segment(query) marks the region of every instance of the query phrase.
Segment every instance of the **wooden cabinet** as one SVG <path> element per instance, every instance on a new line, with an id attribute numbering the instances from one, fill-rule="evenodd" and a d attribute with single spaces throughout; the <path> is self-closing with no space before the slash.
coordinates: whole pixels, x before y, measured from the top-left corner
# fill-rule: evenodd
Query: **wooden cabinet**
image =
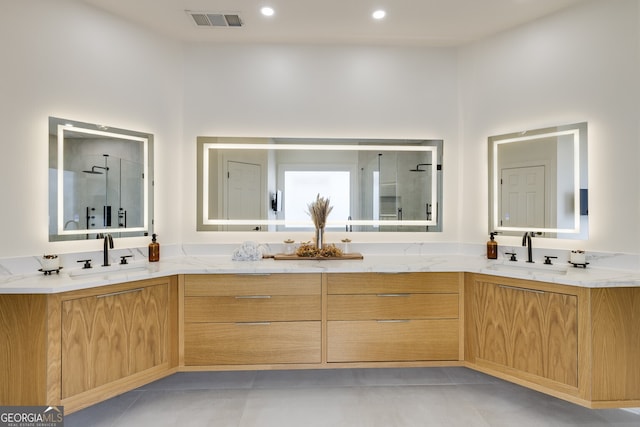
<path id="1" fill-rule="evenodd" d="M 467 273 L 465 279 L 465 360 L 470 367 L 584 406 L 593 408 L 640 407 L 640 287 L 588 288 Z"/>
<path id="2" fill-rule="evenodd" d="M 474 327 L 477 340 L 476 363 L 499 367 L 517 371 L 528 376 L 536 376 L 574 387 L 578 385 L 578 296 L 523 286 L 478 280 L 475 284 L 473 304 L 474 312 Z"/>
<path id="3" fill-rule="evenodd" d="M 61 307 L 62 383 L 62 400 L 133 375 L 168 362 L 169 287 L 167 283 L 152 285 L 142 285 L 131 288 L 88 296 L 64 300 Z"/>
<path id="4" fill-rule="evenodd" d="M 591 290 L 591 310 L 592 368 L 591 374 L 592 384 L 592 392 L 590 399 L 594 407 L 640 406 L 640 287 L 625 288 L 600 288 Z"/>
<path id="5" fill-rule="evenodd" d="M 47 383 L 47 366 L 46 362 L 47 342 L 47 295 L 0 294 L 0 405 L 12 406 L 27 405 L 33 406 L 45 404 Z"/>
<path id="6" fill-rule="evenodd" d="M 183 358 L 185 366 L 278 364 L 312 364 L 321 362 L 321 274 L 230 275 L 188 275 L 184 277 L 184 300 L 183 304 L 184 330 Z"/>
<path id="7" fill-rule="evenodd" d="M 178 358 L 177 335 L 178 330 L 177 311 L 177 278 L 173 276 L 163 278 L 138 281 L 64 293 L 49 296 L 48 311 L 48 382 L 46 404 L 60 404 L 65 406 L 65 412 L 70 413 L 168 375 L 177 369 Z"/>
<path id="8" fill-rule="evenodd" d="M 178 364 L 178 319 L 177 300 L 178 296 L 177 277 L 172 276 L 54 294 L 24 295 L 0 294 L 0 339 L 8 344 L 0 354 L 0 405 L 63 405 L 66 413 L 71 413 L 175 372 Z"/>
<path id="9" fill-rule="evenodd" d="M 0 340 L 7 344 L 0 353 L 0 405 L 64 405 L 68 414 L 180 370 L 291 369 L 318 368 L 463 365 L 584 406 L 595 408 L 640 406 L 640 287 L 586 288 L 468 273 L 427 273 L 348 273 L 247 275 L 191 275 L 166 277 L 48 295 L 0 295 Z"/>
<path id="10" fill-rule="evenodd" d="M 333 362 L 448 361 L 459 360 L 460 325 L 459 320 L 459 296 L 460 276 L 456 273 L 413 273 L 401 274 L 348 273 L 344 274 L 329 274 L 327 280 L 327 362 Z"/>

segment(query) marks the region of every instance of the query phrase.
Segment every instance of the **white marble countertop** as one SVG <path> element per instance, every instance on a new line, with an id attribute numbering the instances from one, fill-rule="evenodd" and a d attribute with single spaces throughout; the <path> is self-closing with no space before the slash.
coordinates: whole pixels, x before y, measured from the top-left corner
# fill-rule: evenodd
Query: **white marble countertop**
<path id="1" fill-rule="evenodd" d="M 551 266 L 546 265 L 540 260 L 533 265 L 522 261 L 512 262 L 505 259 L 487 260 L 483 256 L 462 254 L 364 254 L 363 260 L 283 260 L 265 259 L 258 261 L 233 261 L 230 255 L 194 254 L 163 257 L 160 262 L 150 263 L 143 257 L 134 258 L 134 262 L 123 266 L 115 264 L 108 267 L 95 266 L 88 270 L 83 270 L 80 265 L 64 268 L 57 274 L 45 275 L 39 272 L 19 274 L 0 274 L 0 293 L 8 294 L 25 293 L 49 294 L 83 289 L 131 281 L 162 277 L 179 274 L 258 274 L 281 273 L 325 273 L 364 272 L 391 273 L 416 272 L 466 272 L 540 281 L 582 287 L 640 287 L 640 271 L 598 267 L 576 268 L 565 262 L 556 262 Z"/>

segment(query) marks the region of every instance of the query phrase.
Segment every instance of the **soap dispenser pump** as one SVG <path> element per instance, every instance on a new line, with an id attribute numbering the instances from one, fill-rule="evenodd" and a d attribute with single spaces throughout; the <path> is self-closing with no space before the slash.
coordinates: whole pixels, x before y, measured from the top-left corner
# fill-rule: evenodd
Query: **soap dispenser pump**
<path id="1" fill-rule="evenodd" d="M 148 259 L 149 262 L 158 262 L 160 257 L 160 245 L 157 241 L 156 239 L 157 235 L 156 234 L 152 234 L 152 241 L 149 245 L 148 250 L 149 250 Z"/>
<path id="2" fill-rule="evenodd" d="M 495 235 L 499 233 L 494 231 L 490 233 L 490 239 L 487 243 L 487 259 L 497 259 L 498 255 L 498 245 L 497 241 L 494 240 Z"/>

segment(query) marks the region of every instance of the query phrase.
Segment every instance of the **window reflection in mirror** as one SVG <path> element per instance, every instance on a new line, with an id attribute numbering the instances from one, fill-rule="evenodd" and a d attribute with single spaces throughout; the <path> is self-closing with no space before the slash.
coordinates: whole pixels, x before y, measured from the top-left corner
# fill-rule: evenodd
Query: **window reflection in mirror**
<path id="1" fill-rule="evenodd" d="M 526 231 L 534 231 L 542 233 L 542 237 L 572 239 L 588 239 L 587 178 L 587 123 L 574 124 L 489 137 L 490 185 L 489 222 L 489 231 L 497 231 L 509 235 L 520 235 Z"/>
<path id="2" fill-rule="evenodd" d="M 49 208 L 50 214 L 49 241 L 89 239 L 98 237 L 104 233 L 110 233 L 115 237 L 139 236 L 148 234 L 151 230 L 152 218 L 151 155 L 153 135 L 138 132 L 50 117 L 49 122 L 49 183 L 50 188 Z"/>
<path id="3" fill-rule="evenodd" d="M 307 206 L 319 194 L 330 199 L 334 208 L 329 218 L 327 229 L 358 231 L 441 231 L 442 193 L 442 140 L 386 140 L 198 137 L 198 231 L 300 231 L 312 229 L 312 224 L 306 212 Z"/>

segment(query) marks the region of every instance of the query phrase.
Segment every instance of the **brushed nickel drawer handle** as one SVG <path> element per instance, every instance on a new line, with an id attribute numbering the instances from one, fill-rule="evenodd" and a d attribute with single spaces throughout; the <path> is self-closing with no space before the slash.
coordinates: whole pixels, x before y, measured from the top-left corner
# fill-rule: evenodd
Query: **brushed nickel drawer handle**
<path id="1" fill-rule="evenodd" d="M 236 273 L 235 276 L 269 276 L 272 274 L 270 273 Z"/>
<path id="2" fill-rule="evenodd" d="M 390 320 L 377 320 L 378 323 L 408 323 L 412 320 L 408 319 L 394 319 Z"/>
<path id="3" fill-rule="evenodd" d="M 271 325 L 271 322 L 236 322 L 235 325 L 242 326 L 267 326 Z"/>
<path id="4" fill-rule="evenodd" d="M 409 297 L 412 295 L 408 293 L 383 293 L 381 294 L 376 294 L 377 297 Z"/>
<path id="5" fill-rule="evenodd" d="M 504 285 L 498 285 L 500 288 L 513 290 L 527 292 L 539 294 L 544 294 L 545 292 L 543 291 L 525 288 L 516 287 L 512 286 Z"/>
<path id="6" fill-rule="evenodd" d="M 250 295 L 246 296 L 235 296 L 235 299 L 270 299 L 271 297 L 271 295 Z"/>
<path id="7" fill-rule="evenodd" d="M 97 295 L 96 298 L 104 298 L 108 297 L 121 295 L 130 293 L 134 293 L 143 291 L 144 288 L 136 288 L 134 289 L 126 290 L 122 291 L 105 294 Z"/>

